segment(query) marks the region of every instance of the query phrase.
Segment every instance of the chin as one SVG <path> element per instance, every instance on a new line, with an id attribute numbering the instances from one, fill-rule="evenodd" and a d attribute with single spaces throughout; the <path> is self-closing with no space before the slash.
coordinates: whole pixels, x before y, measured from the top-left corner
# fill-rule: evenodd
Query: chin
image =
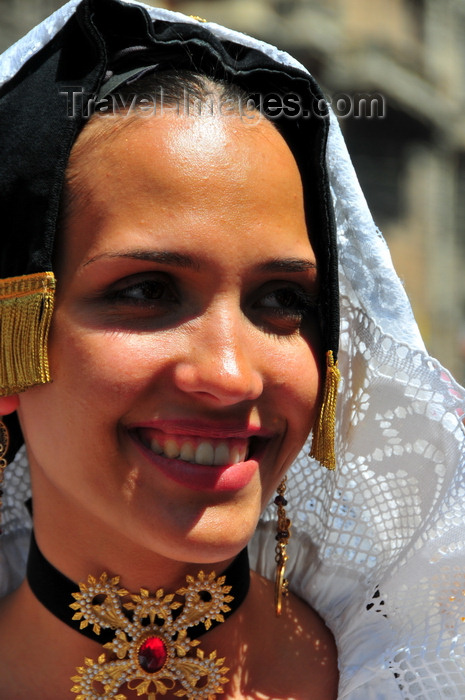
<path id="1" fill-rule="evenodd" d="M 258 518 L 255 514 L 249 518 L 241 516 L 236 518 L 209 512 L 216 509 L 206 509 L 196 523 L 187 531 L 177 525 L 154 537 L 153 528 L 149 528 L 146 538 L 146 547 L 156 555 L 160 555 L 170 560 L 188 563 L 211 564 L 222 562 L 232 559 L 246 546 L 254 534 Z"/>

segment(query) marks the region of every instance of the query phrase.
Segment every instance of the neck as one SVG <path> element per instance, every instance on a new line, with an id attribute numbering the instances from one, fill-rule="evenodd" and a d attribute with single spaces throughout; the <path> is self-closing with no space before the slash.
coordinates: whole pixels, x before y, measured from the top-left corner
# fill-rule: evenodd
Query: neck
<path id="1" fill-rule="evenodd" d="M 43 497 L 34 497 L 34 526 L 38 545 L 46 558 L 57 568 L 74 581 L 84 581 L 89 573 L 105 571 L 110 575 L 124 575 L 124 585 L 132 591 L 144 587 L 154 589 L 161 588 L 173 590 L 184 584 L 186 575 L 194 575 L 201 569 L 219 572 L 224 570 L 247 543 L 245 538 L 238 539 L 234 531 L 230 540 L 211 536 L 216 530 L 216 521 L 210 517 L 207 527 L 200 528 L 190 522 L 180 525 L 178 533 L 158 533 L 154 527 L 129 521 L 127 525 L 120 522 L 118 528 L 93 512 L 91 508 L 83 514 L 73 501 L 50 488 Z"/>

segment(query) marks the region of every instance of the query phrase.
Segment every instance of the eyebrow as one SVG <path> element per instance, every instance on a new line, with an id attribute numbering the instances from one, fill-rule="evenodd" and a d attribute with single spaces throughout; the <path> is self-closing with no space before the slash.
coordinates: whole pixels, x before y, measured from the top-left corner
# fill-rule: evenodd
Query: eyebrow
<path id="1" fill-rule="evenodd" d="M 277 258 L 266 262 L 260 266 L 261 270 L 269 272 L 294 272 L 298 273 L 310 270 L 317 270 L 317 263 L 311 260 L 296 258 Z"/>
<path id="2" fill-rule="evenodd" d="M 131 250 L 112 253 L 104 253 L 91 258 L 85 262 L 83 266 L 92 264 L 102 259 L 131 259 L 159 263 L 179 267 L 199 270 L 199 264 L 190 256 L 179 253 L 167 251 Z"/>
<path id="3" fill-rule="evenodd" d="M 200 265 L 192 256 L 176 252 L 168 251 L 133 250 L 126 251 L 103 253 L 91 258 L 84 263 L 84 267 L 94 263 L 102 259 L 132 259 L 157 263 L 175 267 L 185 268 L 200 271 Z M 259 270 L 264 272 L 291 273 L 299 273 L 317 269 L 316 263 L 312 260 L 296 258 L 275 258 L 265 262 L 259 266 Z"/>

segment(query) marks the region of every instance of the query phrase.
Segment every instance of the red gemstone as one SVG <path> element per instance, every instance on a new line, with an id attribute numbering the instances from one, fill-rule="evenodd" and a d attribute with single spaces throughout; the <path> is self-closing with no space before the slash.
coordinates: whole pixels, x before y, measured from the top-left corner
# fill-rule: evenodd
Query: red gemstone
<path id="1" fill-rule="evenodd" d="M 139 649 L 138 656 L 139 663 L 142 669 L 148 673 L 154 673 L 160 670 L 166 662 L 167 656 L 166 646 L 163 640 L 158 637 L 151 637 L 146 639 Z"/>

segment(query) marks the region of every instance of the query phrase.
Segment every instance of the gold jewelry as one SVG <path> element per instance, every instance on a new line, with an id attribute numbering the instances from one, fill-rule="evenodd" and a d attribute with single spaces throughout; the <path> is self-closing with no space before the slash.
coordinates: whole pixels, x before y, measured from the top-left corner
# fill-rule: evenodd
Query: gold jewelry
<path id="1" fill-rule="evenodd" d="M 12 395 L 38 384 L 42 384 L 50 381 L 47 348 L 47 341 L 54 301 L 55 279 L 52 272 L 43 272 L 0 280 L 0 313 L 2 321 L 2 336 L 0 350 L 0 396 Z"/>
<path id="2" fill-rule="evenodd" d="M 331 350 L 326 353 L 326 366 L 325 381 L 321 405 L 313 427 L 313 435 L 310 456 L 319 461 L 322 465 L 331 470 L 334 470 L 336 466 L 335 447 L 335 432 L 337 397 L 338 386 L 340 379 L 340 372 L 333 356 L 333 352 Z"/>
<path id="3" fill-rule="evenodd" d="M 214 571 L 207 576 L 201 571 L 196 577 L 186 576 L 187 586 L 179 589 L 175 594 L 166 594 L 160 588 L 152 597 L 147 589 L 141 589 L 137 596 L 118 586 L 120 577 L 109 578 L 104 572 L 98 580 L 89 575 L 87 584 L 79 583 L 80 593 L 72 593 L 75 600 L 70 606 L 75 612 L 73 620 L 80 621 L 80 629 L 92 624 L 94 633 L 98 635 L 103 627 L 117 630 L 114 639 L 103 646 L 117 657 L 109 661 L 103 653 L 96 661 L 86 658 L 83 666 L 77 668 L 78 674 L 71 679 L 75 684 L 70 690 L 78 695 L 76 700 L 104 699 L 125 700 L 126 696 L 118 690 L 124 685 L 139 696 L 145 695 L 150 700 L 173 690 L 176 697 L 187 697 L 191 700 L 214 700 L 216 694 L 224 692 L 222 686 L 229 681 L 225 674 L 229 669 L 224 666 L 225 658 L 217 658 L 216 650 L 206 656 L 199 647 L 200 641 L 188 637 L 189 629 L 202 623 L 207 631 L 214 621 L 224 622 L 223 614 L 231 610 L 228 604 L 234 599 L 229 594 L 232 586 L 224 585 L 226 576 L 216 578 Z"/>
<path id="4" fill-rule="evenodd" d="M 277 506 L 278 521 L 276 539 L 277 540 L 275 561 L 277 565 L 275 583 L 275 605 L 276 615 L 280 617 L 282 610 L 283 598 L 288 595 L 288 581 L 285 577 L 285 569 L 288 558 L 286 548 L 289 542 L 290 534 L 291 520 L 287 517 L 285 509 L 287 502 L 284 496 L 286 489 L 287 476 L 284 478 L 277 489 L 277 495 L 274 502 Z"/>
<path id="5" fill-rule="evenodd" d="M 3 421 L 0 418 L 0 525 L 1 523 L 1 514 L 3 491 L 3 483 L 4 471 L 7 465 L 6 454 L 8 450 L 9 444 L 9 433 L 7 428 Z M 2 532 L 0 528 L 0 534 Z"/>
<path id="6" fill-rule="evenodd" d="M 242 550 L 218 578 L 214 572 L 185 577 L 187 585 L 168 595 L 160 588 L 153 595 L 144 587 L 136 595 L 119 586 L 120 577 L 109 578 L 105 572 L 97 579 L 90 575 L 86 583 L 77 584 L 53 566 L 43 555 L 32 531 L 26 574 L 30 589 L 40 603 L 56 617 L 76 631 L 99 643 L 113 654 L 108 658 L 104 652 L 96 660 L 86 659 L 73 678 L 72 692 L 77 694 L 77 700 L 126 700 L 125 690 L 136 691 L 137 696 L 144 696 L 150 700 L 171 691 L 176 697 L 186 697 L 193 700 L 214 700 L 229 680 L 225 675 L 228 670 L 215 650 L 207 656 L 199 646 L 199 638 L 234 614 L 246 599 L 250 582 L 250 572 L 247 548 Z"/>

